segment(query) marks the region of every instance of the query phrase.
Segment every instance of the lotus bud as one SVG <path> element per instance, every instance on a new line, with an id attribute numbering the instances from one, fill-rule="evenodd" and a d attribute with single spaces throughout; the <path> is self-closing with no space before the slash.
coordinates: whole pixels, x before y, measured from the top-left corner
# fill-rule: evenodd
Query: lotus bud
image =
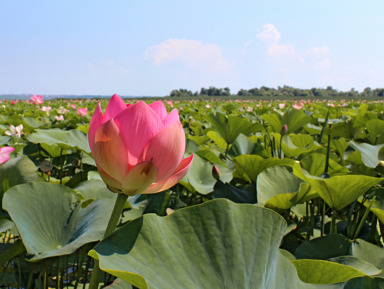
<path id="1" fill-rule="evenodd" d="M 288 125 L 286 124 L 284 124 L 281 129 L 281 135 L 283 135 L 287 134 L 288 130 Z"/>
<path id="2" fill-rule="evenodd" d="M 116 93 L 111 99 L 104 114 L 102 113 L 100 103 L 97 106 L 91 120 L 88 137 L 91 150 L 101 177 L 111 191 L 128 195 L 145 194 L 151 194 L 166 190 L 180 181 L 186 174 L 192 163 L 193 155 L 183 159 L 185 148 L 185 134 L 176 108 L 168 113 L 162 101 L 157 101 L 148 105 L 142 101 L 128 106 Z"/>
<path id="3" fill-rule="evenodd" d="M 212 176 L 217 180 L 221 179 L 220 178 L 220 172 L 217 166 L 215 164 L 212 169 Z"/>

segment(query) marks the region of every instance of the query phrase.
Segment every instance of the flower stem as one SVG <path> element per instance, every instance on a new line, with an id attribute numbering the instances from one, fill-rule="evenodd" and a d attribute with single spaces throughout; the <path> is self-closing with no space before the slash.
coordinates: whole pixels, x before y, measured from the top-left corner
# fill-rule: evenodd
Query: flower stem
<path id="1" fill-rule="evenodd" d="M 103 240 L 113 233 L 118 223 L 121 216 L 122 211 L 126 202 L 128 195 L 122 194 L 118 194 L 118 196 L 116 200 L 115 205 L 110 218 L 106 229 L 102 240 Z M 101 270 L 99 266 L 99 262 L 96 258 L 94 261 L 94 266 L 89 286 L 89 289 L 97 289 L 99 286 L 100 278 L 101 274 Z"/>

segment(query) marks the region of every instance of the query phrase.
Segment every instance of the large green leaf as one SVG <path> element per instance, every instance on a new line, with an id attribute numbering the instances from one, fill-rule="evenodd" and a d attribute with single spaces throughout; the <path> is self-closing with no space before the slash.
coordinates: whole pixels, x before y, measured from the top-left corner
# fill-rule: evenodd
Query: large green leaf
<path id="1" fill-rule="evenodd" d="M 275 113 L 273 114 L 265 114 L 260 117 L 269 123 L 272 127 L 274 132 L 280 133 L 281 129 L 284 124 L 287 124 L 288 128 L 287 133 L 292 133 L 300 129 L 311 121 L 311 117 L 307 116 L 302 110 L 290 109 L 282 116 Z"/>
<path id="2" fill-rule="evenodd" d="M 372 145 L 373 144 L 379 144 L 383 142 L 384 140 L 384 121 L 379 119 L 373 119 L 366 122 L 366 128 L 368 132 L 368 138 Z"/>
<path id="3" fill-rule="evenodd" d="M 9 188 L 19 184 L 31 182 L 36 181 L 39 179 L 37 168 L 33 162 L 26 156 L 14 158 L 5 163 L 0 166 L 0 194 L 2 194 Z"/>
<path id="4" fill-rule="evenodd" d="M 379 154 L 380 150 L 383 148 L 384 144 L 376 145 L 372 145 L 365 143 L 361 143 L 359 144 L 352 141 L 350 141 L 349 144 L 355 151 L 359 151 L 361 154 L 361 158 L 365 166 L 372 168 L 374 168 L 380 163 Z"/>
<path id="5" fill-rule="evenodd" d="M 216 129 L 219 135 L 225 140 L 227 144 L 231 144 L 235 141 L 239 134 L 243 134 L 247 135 L 255 130 L 255 125 L 247 120 L 247 119 L 236 116 L 231 115 L 227 116 L 219 112 L 207 115 L 206 118 Z"/>
<path id="6" fill-rule="evenodd" d="M 307 170 L 310 174 L 316 176 L 320 176 L 324 174 L 326 161 L 326 154 L 314 153 L 313 153 L 306 155 L 300 162 L 302 167 Z M 329 159 L 328 168 L 328 173 L 332 174 L 337 172 L 338 173 L 349 173 L 349 170 L 343 166 L 339 165 L 338 163 L 331 159 Z"/>
<path id="7" fill-rule="evenodd" d="M 33 143 L 41 143 L 45 144 L 49 146 L 56 146 L 61 149 L 66 150 L 76 148 L 83 151 L 87 153 L 91 152 L 86 134 L 79 130 L 75 129 L 67 131 L 56 129 L 42 130 L 44 129 L 36 129 L 36 132 L 28 136 L 28 140 Z"/>
<path id="8" fill-rule="evenodd" d="M 220 180 L 218 180 L 215 185 L 214 187 L 214 191 L 212 195 L 215 198 L 225 198 L 230 200 L 236 203 L 249 203 L 254 204 L 257 202 L 257 198 L 255 192 L 251 192 L 246 190 L 242 190 L 230 184 L 226 183 L 224 183 Z"/>
<path id="9" fill-rule="evenodd" d="M 255 154 L 260 155 L 264 157 L 268 157 L 268 154 L 262 146 L 251 141 L 249 138 L 242 134 L 240 134 L 235 141 L 231 147 L 228 152 L 229 157 L 233 158 L 240 155 L 247 154 Z"/>
<path id="10" fill-rule="evenodd" d="M 65 186 L 49 183 L 29 183 L 16 186 L 8 190 L 4 195 L 3 202 L 3 206 L 9 213 L 16 226 L 19 231 L 28 254 L 33 255 L 31 260 L 37 260 L 49 257 L 70 254 L 83 245 L 87 243 L 100 240 L 103 235 L 113 208 L 114 202 L 107 198 L 100 199 L 93 202 L 85 208 L 82 207 L 77 199 L 75 192 Z"/>
<path id="11" fill-rule="evenodd" d="M 300 186 L 303 181 L 292 173 L 292 170 L 284 166 L 274 166 L 267 169 L 263 171 L 258 175 L 256 184 L 257 186 L 257 196 L 258 204 L 262 206 L 267 203 L 267 201 L 274 197 L 278 195 L 295 193 L 300 190 Z M 292 205 L 289 201 L 293 196 L 290 195 L 286 205 L 279 209 L 289 209 Z"/>
<path id="12" fill-rule="evenodd" d="M 211 163 L 196 155 L 195 154 L 193 163 L 187 174 L 180 183 L 185 186 L 193 190 L 193 189 L 201 194 L 206 194 L 211 193 L 216 182 L 216 179 L 212 175 L 212 170 L 213 166 Z M 232 178 L 232 172 L 222 165 L 216 164 L 220 171 L 220 179 L 224 182 L 229 182 Z"/>
<path id="13" fill-rule="evenodd" d="M 368 242 L 361 239 L 357 239 L 352 243 L 351 250 L 352 255 L 368 262 L 376 266 L 379 270 L 384 270 L 384 249 L 378 246 Z M 379 276 L 384 277 L 384 272 L 381 272 Z"/>
<path id="14" fill-rule="evenodd" d="M 164 289 L 175 288 L 247 288 L 252 289 L 331 288 L 327 286 L 317 286 L 300 282 L 290 261 L 279 252 L 279 245 L 285 231 L 286 223 L 280 216 L 271 210 L 248 204 L 236 204 L 222 199 L 205 203 L 201 205 L 182 209 L 166 217 L 159 217 L 153 214 L 147 215 L 133 221 L 120 229 L 96 246 L 89 254 L 94 258 L 99 259 L 101 269 L 122 279 L 141 289 L 150 288 Z"/>
<path id="15" fill-rule="evenodd" d="M 278 165 L 291 165 L 295 162 L 290 159 L 285 159 L 269 158 L 265 159 L 257 155 L 241 155 L 233 159 L 235 164 L 235 168 L 234 177 L 242 178 L 247 181 L 251 183 L 256 183 L 257 176 L 261 172 L 267 168 Z"/>
<path id="16" fill-rule="evenodd" d="M 345 282 L 353 278 L 359 277 L 366 276 L 366 274 L 357 269 L 350 266 L 345 265 L 329 261 L 321 260 L 305 259 L 300 260 L 294 260 L 291 262 L 295 265 L 300 279 L 305 282 L 309 283 L 322 284 L 333 284 L 338 283 Z"/>
<path id="17" fill-rule="evenodd" d="M 329 235 L 313 239 L 312 240 L 303 242 L 295 251 L 295 255 L 297 259 L 320 259 L 324 260 L 335 257 L 347 255 L 349 254 L 351 246 L 351 242 L 346 238 L 342 235 L 336 234 Z"/>
<path id="18" fill-rule="evenodd" d="M 21 240 L 19 240 L 14 243 L 1 243 L 0 246 L 0 266 L 5 266 L 7 262 L 8 262 L 15 257 L 25 252 L 25 248 Z"/>
<path id="19" fill-rule="evenodd" d="M 306 172 L 304 172 L 298 164 L 295 164 L 294 169 L 294 174 L 311 185 L 326 203 L 333 209 L 338 210 L 342 209 L 357 199 L 361 195 L 368 191 L 369 189 L 383 180 L 382 178 L 378 178 L 361 175 L 338 175 L 327 178 L 321 178 L 310 175 Z"/>
<path id="20" fill-rule="evenodd" d="M 373 278 L 369 276 L 366 276 L 362 277 L 354 278 L 348 281 L 343 288 L 344 289 L 384 289 L 384 278 L 376 277 Z"/>

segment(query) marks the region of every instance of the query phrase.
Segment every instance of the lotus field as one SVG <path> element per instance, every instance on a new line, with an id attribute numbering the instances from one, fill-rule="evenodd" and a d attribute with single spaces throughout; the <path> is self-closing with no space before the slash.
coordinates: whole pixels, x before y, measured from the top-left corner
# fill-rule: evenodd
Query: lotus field
<path id="1" fill-rule="evenodd" d="M 384 288 L 384 101 L 326 100 L 280 101 L 238 100 L 145 100 L 121 99 L 117 94 L 108 99 L 65 99 L 47 100 L 35 95 L 26 101 L 4 100 L 0 102 L 0 191 L 2 198 L 0 225 L 0 288 L 112 288 L 205 289 Z"/>

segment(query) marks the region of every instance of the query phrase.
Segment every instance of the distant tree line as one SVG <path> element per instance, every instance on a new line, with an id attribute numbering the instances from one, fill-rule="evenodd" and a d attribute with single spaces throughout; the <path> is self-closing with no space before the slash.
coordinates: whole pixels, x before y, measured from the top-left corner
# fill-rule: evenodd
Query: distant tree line
<path id="1" fill-rule="evenodd" d="M 191 98 L 196 97 L 231 97 L 235 96 L 243 98 L 249 97 L 250 98 L 266 98 L 281 99 L 300 98 L 304 99 L 309 98 L 367 98 L 384 97 L 384 88 L 371 89 L 370 87 L 365 88 L 361 93 L 352 88 L 350 91 L 339 91 L 329 86 L 325 88 L 321 88 L 301 89 L 288 86 L 284 86 L 280 86 L 276 89 L 263 86 L 259 88 L 254 88 L 247 90 L 241 89 L 235 94 L 231 94 L 229 87 L 221 88 L 217 88 L 212 86 L 208 88 L 201 88 L 200 91 L 193 92 L 190 90 L 184 89 L 172 90 L 169 96 L 172 97 Z"/>

